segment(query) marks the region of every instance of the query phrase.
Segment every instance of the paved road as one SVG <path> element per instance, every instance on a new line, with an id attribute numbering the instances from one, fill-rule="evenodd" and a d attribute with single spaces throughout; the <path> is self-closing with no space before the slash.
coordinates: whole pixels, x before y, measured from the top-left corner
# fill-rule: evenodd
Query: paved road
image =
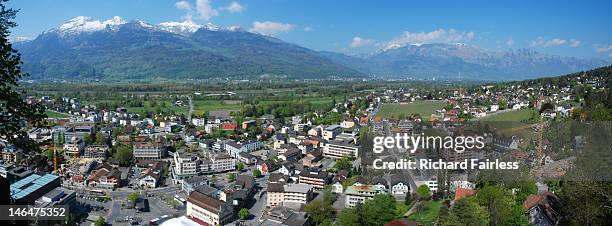
<path id="1" fill-rule="evenodd" d="M 248 220 L 244 222 L 244 225 L 253 226 L 260 225 L 260 220 L 266 207 L 267 193 L 266 194 L 267 187 L 268 175 L 256 179 L 256 181 L 261 187 L 261 188 L 254 196 L 254 197 L 256 201 L 255 203 L 249 210 L 252 216 Z"/>
<path id="2" fill-rule="evenodd" d="M 193 113 L 193 104 L 192 97 L 190 96 L 188 96 L 189 109 L 187 117 L 189 125 L 190 123 L 191 125 L 192 119 L 191 121 L 191 117 Z"/>
<path id="3" fill-rule="evenodd" d="M 398 170 L 399 173 L 402 174 L 402 178 L 407 178 L 410 183 L 410 190 L 411 192 L 416 191 L 417 187 L 415 181 L 414 183 L 414 178 L 415 178 L 411 170 L 405 169 L 407 170 Z M 398 148 L 394 148 L 392 149 L 387 149 L 389 154 L 394 157 L 396 161 L 401 159 L 404 157 L 402 157 Z M 385 126 L 384 124 L 386 136 L 394 136 L 394 134 L 392 134 L 390 126 L 385 121 Z"/>

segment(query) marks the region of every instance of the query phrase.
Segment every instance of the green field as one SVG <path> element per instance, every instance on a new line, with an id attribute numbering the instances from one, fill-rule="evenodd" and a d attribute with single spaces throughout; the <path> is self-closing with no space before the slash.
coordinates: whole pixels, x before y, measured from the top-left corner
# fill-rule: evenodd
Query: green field
<path id="1" fill-rule="evenodd" d="M 48 117 L 49 118 L 66 118 L 70 117 L 70 115 L 62 113 L 51 111 L 45 111 L 45 113 Z"/>
<path id="2" fill-rule="evenodd" d="M 126 107 L 128 111 L 129 112 L 140 113 L 144 110 L 155 112 L 157 107 L 158 107 L 165 112 L 174 112 L 180 114 L 182 113 L 185 114 L 188 112 L 188 107 L 186 102 L 184 106 L 175 106 L 173 102 L 171 101 L 167 101 L 157 100 L 159 101 L 154 101 L 156 102 L 156 106 L 151 106 L 151 101 L 144 101 L 144 106 L 142 107 Z M 161 106 L 163 105 L 164 107 Z"/>
<path id="3" fill-rule="evenodd" d="M 398 118 L 402 114 L 407 117 L 412 114 L 419 114 L 423 119 L 428 120 L 432 113 L 445 107 L 446 103 L 442 101 L 416 101 L 411 103 L 402 105 L 395 103 L 387 103 L 383 105 L 377 115 L 385 118 Z"/>
<path id="4" fill-rule="evenodd" d="M 510 136 L 517 135 L 524 138 L 528 138 L 532 136 L 530 119 L 532 118 L 532 115 L 535 110 L 531 109 L 520 109 L 522 110 L 517 110 L 500 113 L 481 118 L 479 121 L 497 129 L 500 134 L 506 136 Z"/>
<path id="5" fill-rule="evenodd" d="M 409 220 L 413 220 L 426 225 L 434 225 L 438 217 L 440 208 L 442 204 L 441 203 L 440 201 L 428 201 L 424 203 L 423 203 L 420 211 L 416 212 L 412 214 L 408 217 Z"/>
<path id="6" fill-rule="evenodd" d="M 192 112 L 196 115 L 200 115 L 207 111 L 211 111 L 230 110 L 240 110 L 241 105 L 237 103 L 235 104 L 228 104 L 220 100 L 195 100 L 194 102 L 193 100 L 194 108 L 194 112 Z"/>
<path id="7" fill-rule="evenodd" d="M 519 122 L 530 119 L 532 115 L 534 110 L 532 109 L 522 109 L 520 110 L 516 110 L 495 114 L 490 116 L 484 117 L 480 120 L 482 121 L 501 122 L 499 121 L 508 122 Z"/>

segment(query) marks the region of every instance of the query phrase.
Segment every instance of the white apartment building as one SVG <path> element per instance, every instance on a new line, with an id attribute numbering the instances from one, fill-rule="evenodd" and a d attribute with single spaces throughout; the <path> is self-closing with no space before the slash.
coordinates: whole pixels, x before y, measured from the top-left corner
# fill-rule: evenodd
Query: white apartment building
<path id="1" fill-rule="evenodd" d="M 336 138 L 336 135 L 340 134 L 342 132 L 342 128 L 338 125 L 333 125 L 326 127 L 322 132 L 322 137 L 327 140 L 332 140 Z"/>
<path id="2" fill-rule="evenodd" d="M 266 207 L 274 207 L 278 205 L 283 205 L 291 203 L 302 204 L 307 204 L 313 197 L 313 186 L 305 184 L 294 184 L 274 183 L 270 183 L 267 190 L 267 194 Z"/>
<path id="3" fill-rule="evenodd" d="M 360 147 L 349 140 L 333 140 L 323 144 L 323 156 L 325 157 L 337 159 L 344 157 L 358 158 L 359 152 Z"/>
<path id="4" fill-rule="evenodd" d="M 345 207 L 350 208 L 355 207 L 358 203 L 362 203 L 373 198 L 376 194 L 385 193 L 385 191 L 374 185 L 355 185 L 347 187 L 344 193 L 346 195 L 345 202 Z"/>

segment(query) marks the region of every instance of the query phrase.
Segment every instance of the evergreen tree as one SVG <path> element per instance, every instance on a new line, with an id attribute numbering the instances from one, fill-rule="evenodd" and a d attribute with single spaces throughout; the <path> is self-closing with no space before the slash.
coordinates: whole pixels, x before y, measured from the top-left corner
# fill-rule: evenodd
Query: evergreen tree
<path id="1" fill-rule="evenodd" d="M 9 41 L 10 29 L 18 25 L 13 21 L 18 11 L 13 9 L 7 9 L 5 5 L 6 0 L 0 0 L 0 138 L 4 139 L 18 147 L 28 150 L 38 150 L 38 145 L 33 141 L 28 138 L 26 131 L 21 129 L 25 122 L 31 123 L 35 126 L 42 126 L 45 118 L 44 109 L 40 104 L 29 104 L 22 98 L 26 93 L 19 90 L 19 85 L 18 81 L 27 74 L 23 73 L 21 69 L 22 62 L 19 53 L 13 47 Z"/>

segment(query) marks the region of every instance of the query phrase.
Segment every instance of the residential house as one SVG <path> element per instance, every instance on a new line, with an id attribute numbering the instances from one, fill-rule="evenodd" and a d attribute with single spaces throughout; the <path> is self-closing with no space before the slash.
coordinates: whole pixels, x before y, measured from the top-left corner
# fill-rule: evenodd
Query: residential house
<path id="1" fill-rule="evenodd" d="M 410 183 L 408 179 L 402 174 L 400 173 L 395 173 L 397 174 L 393 174 L 390 176 L 390 180 L 391 194 L 395 195 L 404 196 L 410 193 Z"/>
<path id="2" fill-rule="evenodd" d="M 558 225 L 561 218 L 561 213 L 560 213 L 562 205 L 559 198 L 551 192 L 547 191 L 541 195 L 529 195 L 523 203 L 523 207 L 528 213 L 529 222 L 531 225 L 548 226 Z"/>

